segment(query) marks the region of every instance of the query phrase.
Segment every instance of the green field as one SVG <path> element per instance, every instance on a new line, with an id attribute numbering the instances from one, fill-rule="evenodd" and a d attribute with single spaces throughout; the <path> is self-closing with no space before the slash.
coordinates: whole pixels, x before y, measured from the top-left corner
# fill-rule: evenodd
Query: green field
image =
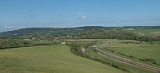
<path id="1" fill-rule="evenodd" d="M 6 36 L 5 38 L 1 36 L 0 41 L 0 73 L 126 73 L 124 72 L 133 73 L 153 73 L 152 71 L 146 70 L 142 68 L 132 66 L 128 64 L 122 63 L 116 60 L 107 57 L 94 50 L 92 46 L 96 46 L 100 49 L 104 51 L 113 55 L 117 55 L 117 56 L 133 60 L 134 61 L 143 63 L 158 67 L 160 67 L 160 39 L 159 34 L 160 36 L 160 31 L 159 27 L 142 27 L 116 28 L 109 29 L 100 27 L 102 28 L 97 28 L 100 30 L 93 30 L 86 28 L 86 32 L 77 31 L 77 33 L 73 33 L 77 28 L 72 30 L 67 28 L 68 29 L 63 29 L 59 30 L 62 31 L 69 32 L 65 34 L 63 33 L 52 34 L 40 33 L 38 29 L 33 29 L 37 31 L 36 35 L 35 33 L 34 35 L 29 33 L 34 31 L 30 29 L 26 29 L 28 34 L 22 35 L 13 35 L 13 32 L 9 32 L 12 36 L 7 38 Z M 46 32 L 50 29 L 42 29 L 43 32 Z M 62 45 L 61 42 L 65 42 L 66 45 Z M 16 32 L 19 32 L 23 34 L 24 33 L 20 30 Z M 70 32 L 68 30 L 73 31 L 69 33 Z"/>
<path id="2" fill-rule="evenodd" d="M 0 73 L 126 73 L 122 71 L 117 69 L 100 63 L 95 61 L 78 56 L 70 52 L 70 47 L 63 45 L 55 45 L 51 46 L 40 46 L 28 47 L 16 48 L 0 50 Z"/>
<path id="3" fill-rule="evenodd" d="M 148 35 L 146 36 L 151 35 L 160 35 L 160 29 L 148 29 L 138 28 L 134 30 L 127 30 L 127 31 L 138 34 L 139 35 Z"/>
<path id="4" fill-rule="evenodd" d="M 145 60 L 147 59 L 151 60 L 155 60 L 156 63 L 159 67 L 160 65 L 160 52 L 159 54 L 160 50 L 160 45 L 158 41 L 156 42 L 142 42 L 131 40 L 107 40 L 102 42 L 105 44 L 101 45 L 101 46 L 104 51 L 111 51 L 117 54 L 117 53 L 122 55 L 125 56 L 131 57 L 137 59 Z M 150 64 L 154 61 L 146 61 L 146 63 L 152 62 Z"/>

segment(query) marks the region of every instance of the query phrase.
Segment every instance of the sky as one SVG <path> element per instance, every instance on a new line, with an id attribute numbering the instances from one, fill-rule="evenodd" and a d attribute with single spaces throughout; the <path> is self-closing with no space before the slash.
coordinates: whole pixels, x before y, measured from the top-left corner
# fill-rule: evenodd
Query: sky
<path id="1" fill-rule="evenodd" d="M 23 28 L 44 27 L 49 27 L 54 28 L 58 27 L 59 28 L 70 27 L 91 26 L 100 26 L 111 27 L 132 26 L 160 26 L 160 0 L 0 0 L 0 32 L 2 31 L 6 31 Z"/>

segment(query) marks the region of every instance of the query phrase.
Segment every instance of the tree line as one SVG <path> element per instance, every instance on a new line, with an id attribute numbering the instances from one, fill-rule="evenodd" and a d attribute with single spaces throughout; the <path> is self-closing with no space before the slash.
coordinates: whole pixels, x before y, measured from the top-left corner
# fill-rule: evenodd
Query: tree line
<path id="1" fill-rule="evenodd" d="M 147 41 L 159 41 L 160 39 L 160 35 L 154 35 L 146 36 L 142 36 L 135 34 L 134 33 L 121 30 L 105 30 L 101 29 L 103 30 L 89 30 L 85 32 L 82 32 L 75 34 L 72 35 L 72 38 L 87 39 L 113 39 L 128 40 L 132 40 Z"/>
<path id="2" fill-rule="evenodd" d="M 21 47 L 29 46 L 30 44 L 30 42 L 26 41 L 13 39 L 9 38 L 10 39 L 0 39 L 0 49 L 14 48 Z"/>

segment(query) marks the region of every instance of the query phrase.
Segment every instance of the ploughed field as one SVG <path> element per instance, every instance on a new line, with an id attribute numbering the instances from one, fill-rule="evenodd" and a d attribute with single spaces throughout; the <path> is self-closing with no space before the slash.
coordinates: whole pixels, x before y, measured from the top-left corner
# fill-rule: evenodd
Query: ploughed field
<path id="1" fill-rule="evenodd" d="M 88 59 L 78 56 L 70 52 L 70 47 L 63 45 L 52 45 L 48 46 L 40 46 L 26 47 L 16 48 L 6 49 L 0 50 L 0 73 L 125 73 L 122 71 L 117 69 L 110 66 L 105 65 L 101 63 Z"/>

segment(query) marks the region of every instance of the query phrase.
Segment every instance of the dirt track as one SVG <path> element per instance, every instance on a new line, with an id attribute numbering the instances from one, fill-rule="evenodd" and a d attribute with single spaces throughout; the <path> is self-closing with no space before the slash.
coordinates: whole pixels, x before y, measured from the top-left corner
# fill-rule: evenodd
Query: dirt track
<path id="1" fill-rule="evenodd" d="M 134 66 L 140 68 L 141 68 L 152 71 L 152 72 L 156 72 L 160 73 L 160 68 L 158 67 L 156 67 L 145 64 L 137 62 L 124 58 L 111 54 L 103 51 L 97 48 L 93 48 L 94 50 L 98 52 L 102 55 L 106 57 L 120 62 L 123 63 Z"/>

